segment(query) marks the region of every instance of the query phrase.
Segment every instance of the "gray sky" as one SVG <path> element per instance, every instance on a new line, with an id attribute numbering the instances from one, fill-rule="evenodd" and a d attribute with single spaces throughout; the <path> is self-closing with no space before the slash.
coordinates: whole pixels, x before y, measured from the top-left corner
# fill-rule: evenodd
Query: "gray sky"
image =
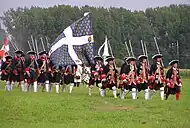
<path id="1" fill-rule="evenodd" d="M 4 11 L 5 11 L 10 8 L 15 8 L 21 6 L 21 7 L 25 6 L 30 7 L 31 5 L 40 6 L 46 7 L 51 6 L 58 4 L 65 4 L 83 6 L 83 5 L 100 6 L 108 7 L 112 6 L 117 7 L 122 7 L 133 10 L 143 10 L 148 7 L 166 6 L 170 4 L 190 4 L 190 0 L 0 0 L 0 15 L 2 15 Z"/>

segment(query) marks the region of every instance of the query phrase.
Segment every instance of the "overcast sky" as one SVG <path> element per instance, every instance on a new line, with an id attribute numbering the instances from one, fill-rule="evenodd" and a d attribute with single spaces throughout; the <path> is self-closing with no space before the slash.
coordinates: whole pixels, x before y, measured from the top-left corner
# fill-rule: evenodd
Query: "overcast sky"
<path id="1" fill-rule="evenodd" d="M 149 7 L 167 6 L 171 4 L 190 4 L 190 0 L 0 0 L 0 16 L 2 16 L 4 11 L 5 12 L 10 8 L 24 7 L 25 6 L 29 7 L 33 5 L 43 7 L 47 7 L 56 5 L 61 4 L 65 4 L 81 6 L 87 5 L 94 6 L 101 6 L 108 7 L 112 6 L 117 7 L 123 7 L 132 10 L 144 10 Z M 1 20 L 0 23 L 2 22 Z"/>
<path id="2" fill-rule="evenodd" d="M 21 6 L 21 7 L 25 6 L 30 7 L 31 5 L 40 6 L 46 7 L 55 5 L 60 4 L 65 4 L 83 6 L 83 5 L 100 6 L 108 7 L 112 6 L 117 7 L 122 7 L 133 10 L 143 10 L 148 7 L 166 6 L 170 4 L 190 4 L 190 0 L 0 0 L 0 15 L 2 15 L 4 11 L 5 11 L 10 8 L 15 8 Z"/>

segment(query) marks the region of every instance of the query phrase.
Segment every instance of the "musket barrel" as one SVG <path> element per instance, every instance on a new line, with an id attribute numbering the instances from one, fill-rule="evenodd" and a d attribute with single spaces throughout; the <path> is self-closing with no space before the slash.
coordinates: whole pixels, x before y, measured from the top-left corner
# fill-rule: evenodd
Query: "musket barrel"
<path id="1" fill-rule="evenodd" d="M 125 45 L 128 53 L 128 56 L 132 56 L 130 54 L 129 48 L 126 42 L 125 41 Z"/>

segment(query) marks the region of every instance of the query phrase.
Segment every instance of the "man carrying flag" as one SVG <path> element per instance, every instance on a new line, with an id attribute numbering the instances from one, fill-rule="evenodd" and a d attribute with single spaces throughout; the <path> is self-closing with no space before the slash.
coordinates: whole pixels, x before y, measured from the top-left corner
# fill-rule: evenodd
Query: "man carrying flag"
<path id="1" fill-rule="evenodd" d="M 50 59 L 56 67 L 72 65 L 72 67 L 75 65 L 79 65 L 84 64 L 88 66 L 89 65 L 94 64 L 94 49 L 93 51 L 94 41 L 92 31 L 92 22 L 90 13 L 85 13 L 84 16 L 69 26 L 59 35 L 51 46 L 49 54 L 50 55 Z"/>
<path id="2" fill-rule="evenodd" d="M 61 65 L 61 66 L 74 65 L 80 65 L 84 63 L 86 65 L 90 65 L 94 63 L 93 57 L 94 59 L 93 49 L 94 41 L 92 33 L 92 23 L 90 13 L 85 13 L 83 17 L 72 24 L 65 29 L 57 38 L 52 45 L 49 52 L 50 58 L 54 64 L 58 67 Z"/>

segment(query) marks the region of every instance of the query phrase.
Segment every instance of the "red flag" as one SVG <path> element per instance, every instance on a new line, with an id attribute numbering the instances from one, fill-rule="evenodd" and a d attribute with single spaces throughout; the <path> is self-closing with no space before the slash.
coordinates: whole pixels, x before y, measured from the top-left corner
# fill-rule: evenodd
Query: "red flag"
<path id="1" fill-rule="evenodd" d="M 0 57 L 3 58 L 4 62 L 5 60 L 5 56 L 8 55 L 8 51 L 10 50 L 9 47 L 9 43 L 7 35 L 4 39 L 4 43 L 0 51 Z"/>
<path id="2" fill-rule="evenodd" d="M 4 52 L 8 52 L 10 50 L 9 47 L 9 43 L 7 35 L 4 40 L 4 43 L 1 49 L 2 50 L 4 50 Z"/>
<path id="3" fill-rule="evenodd" d="M 0 56 L 2 59 L 5 55 L 5 54 L 4 50 L 0 50 Z"/>

